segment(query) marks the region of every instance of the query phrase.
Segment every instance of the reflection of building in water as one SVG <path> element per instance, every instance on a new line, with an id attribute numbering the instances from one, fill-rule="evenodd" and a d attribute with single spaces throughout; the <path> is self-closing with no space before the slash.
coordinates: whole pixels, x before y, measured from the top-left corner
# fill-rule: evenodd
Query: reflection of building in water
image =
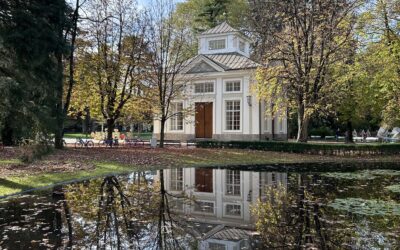
<path id="1" fill-rule="evenodd" d="M 287 174 L 275 172 L 255 172 L 224 169 L 196 168 L 187 168 L 185 169 L 174 169 L 164 170 L 164 177 L 165 189 L 171 194 L 178 197 L 183 194 L 193 202 L 183 202 L 183 198 L 175 200 L 175 209 L 190 217 L 199 228 L 201 223 L 209 228 L 208 232 L 202 232 L 202 239 L 200 249 L 242 249 L 254 233 L 254 221 L 251 217 L 250 210 L 251 204 L 264 195 L 265 187 L 271 185 L 282 185 L 287 188 Z"/>

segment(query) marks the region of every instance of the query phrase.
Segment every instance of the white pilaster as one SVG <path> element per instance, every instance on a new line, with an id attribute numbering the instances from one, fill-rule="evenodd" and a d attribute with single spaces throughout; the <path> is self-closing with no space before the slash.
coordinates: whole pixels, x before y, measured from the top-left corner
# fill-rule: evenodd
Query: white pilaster
<path id="1" fill-rule="evenodd" d="M 247 100 L 247 96 L 248 96 L 250 92 L 249 85 L 249 78 L 250 77 L 246 76 L 244 77 L 243 78 L 243 90 L 242 113 L 242 117 L 243 121 L 242 122 L 243 130 L 243 134 L 250 134 L 251 128 L 251 117 L 250 113 L 254 108 L 252 104 L 252 107 L 249 106 Z"/>
<path id="2" fill-rule="evenodd" d="M 220 77 L 216 79 L 216 94 L 214 111 L 215 115 L 215 122 L 214 120 L 215 126 L 215 134 L 220 134 L 222 133 L 223 123 L 223 82 L 221 77 Z"/>
<path id="3" fill-rule="evenodd" d="M 215 179 L 216 183 L 214 192 L 215 194 L 216 199 L 215 202 L 216 214 L 217 218 L 223 218 L 223 208 L 224 210 L 223 203 L 223 198 L 224 194 L 223 187 L 223 175 L 225 170 L 217 169 L 215 171 L 214 169 Z"/>

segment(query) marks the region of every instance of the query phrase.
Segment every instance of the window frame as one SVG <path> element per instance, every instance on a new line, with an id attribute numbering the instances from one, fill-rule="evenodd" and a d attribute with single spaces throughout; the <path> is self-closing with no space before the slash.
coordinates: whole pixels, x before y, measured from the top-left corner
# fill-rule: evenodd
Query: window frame
<path id="1" fill-rule="evenodd" d="M 181 100 L 180 102 L 172 102 L 170 106 L 170 110 L 176 114 L 174 115 L 169 118 L 169 131 L 173 131 L 184 132 L 184 116 L 183 114 L 184 104 Z M 182 107 L 181 111 L 179 111 L 176 109 L 172 110 L 172 109 L 174 105 L 182 105 Z M 180 129 L 178 129 L 178 123 L 179 119 L 182 119 L 182 125 L 181 123 L 182 128 Z M 176 113 L 181 113 L 179 114 Z"/>
<path id="2" fill-rule="evenodd" d="M 215 215 L 216 211 L 214 210 L 216 209 L 215 205 L 215 201 L 203 200 L 200 200 L 193 202 L 193 207 L 192 209 L 193 213 L 198 213 L 211 215 Z M 212 213 L 201 211 L 196 210 L 197 203 L 202 203 L 200 202 L 205 203 L 213 204 L 213 211 Z"/>
<path id="3" fill-rule="evenodd" d="M 233 78 L 231 79 L 224 79 L 223 82 L 223 92 L 228 94 L 233 93 L 242 93 L 243 86 L 243 82 L 242 79 L 238 78 Z M 229 82 L 239 82 L 240 90 L 238 91 L 227 91 L 227 83 Z"/>
<path id="4" fill-rule="evenodd" d="M 224 179 L 224 195 L 227 196 L 238 197 L 242 197 L 242 176 L 241 171 L 237 170 L 229 170 L 225 170 Z M 237 171 L 238 171 L 239 175 L 239 184 L 235 184 L 234 179 L 234 175 L 231 176 L 232 179 L 230 179 L 228 175 L 229 171 L 231 171 L 234 173 Z M 233 187 L 233 191 L 237 190 L 235 188 L 239 187 L 239 194 L 235 194 L 235 192 L 232 193 L 234 194 L 229 194 L 228 191 L 228 185 Z M 229 183 L 228 184 L 228 180 L 230 180 L 233 182 Z"/>
<path id="5" fill-rule="evenodd" d="M 237 218 L 243 218 L 243 207 L 242 203 L 226 202 L 227 203 L 223 203 L 223 215 L 224 217 Z M 240 206 L 240 215 L 236 215 L 228 214 L 227 211 L 227 207 L 228 205 L 239 206 Z"/>
<path id="6" fill-rule="evenodd" d="M 227 39 L 225 38 L 220 39 L 222 38 L 218 39 L 212 39 L 208 40 L 207 47 L 208 45 L 208 51 L 210 51 L 223 50 L 227 48 Z M 211 48 L 211 42 L 216 42 L 219 41 L 217 42 L 223 41 L 224 43 L 224 47 L 222 48 Z"/>
<path id="7" fill-rule="evenodd" d="M 183 168 L 176 168 L 170 170 L 170 176 L 169 181 L 170 181 L 169 185 L 170 191 L 175 192 L 180 192 L 184 191 L 184 172 Z M 180 171 L 182 175 L 181 176 L 181 180 L 178 179 L 178 177 L 177 172 Z M 181 188 L 182 189 L 178 189 L 177 187 L 180 182 Z M 175 177 L 174 179 L 172 178 Z M 174 188 L 173 186 L 174 183 Z"/>
<path id="8" fill-rule="evenodd" d="M 197 81 L 193 83 L 193 95 L 204 95 L 215 94 L 215 86 L 216 88 L 215 80 L 206 80 L 204 81 Z M 213 86 L 213 91 L 211 92 L 196 92 L 196 85 L 201 84 L 203 84 L 204 85 L 204 89 L 205 91 L 205 84 L 208 84 L 206 83 L 211 83 Z"/>
<path id="9" fill-rule="evenodd" d="M 242 119 L 243 121 L 242 114 L 243 113 L 242 110 L 243 110 L 242 103 L 242 99 L 240 98 L 229 98 L 223 100 L 223 118 L 224 116 L 223 122 L 224 120 L 223 128 L 223 132 L 228 132 L 241 133 L 242 131 Z M 227 125 L 227 102 L 231 102 L 229 101 L 235 101 L 239 102 L 239 108 L 240 106 L 239 115 L 239 119 L 240 117 L 239 124 L 239 129 L 237 130 L 232 130 L 228 129 Z"/>

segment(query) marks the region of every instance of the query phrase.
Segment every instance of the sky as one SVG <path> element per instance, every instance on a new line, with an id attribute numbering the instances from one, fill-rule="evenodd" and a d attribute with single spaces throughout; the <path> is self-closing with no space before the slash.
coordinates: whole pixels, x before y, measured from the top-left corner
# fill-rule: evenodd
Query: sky
<path id="1" fill-rule="evenodd" d="M 153 1 L 155 0 L 138 0 L 138 4 L 142 6 L 146 6 L 148 5 Z M 184 0 L 174 0 L 175 3 L 182 2 L 186 1 Z"/>

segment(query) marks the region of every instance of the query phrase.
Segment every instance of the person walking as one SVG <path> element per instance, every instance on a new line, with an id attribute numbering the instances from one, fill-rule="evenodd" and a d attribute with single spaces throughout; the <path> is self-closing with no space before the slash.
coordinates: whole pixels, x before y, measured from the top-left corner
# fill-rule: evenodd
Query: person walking
<path id="1" fill-rule="evenodd" d="M 340 131 L 339 127 L 336 131 L 336 135 L 335 135 L 337 143 L 339 140 Z"/>

